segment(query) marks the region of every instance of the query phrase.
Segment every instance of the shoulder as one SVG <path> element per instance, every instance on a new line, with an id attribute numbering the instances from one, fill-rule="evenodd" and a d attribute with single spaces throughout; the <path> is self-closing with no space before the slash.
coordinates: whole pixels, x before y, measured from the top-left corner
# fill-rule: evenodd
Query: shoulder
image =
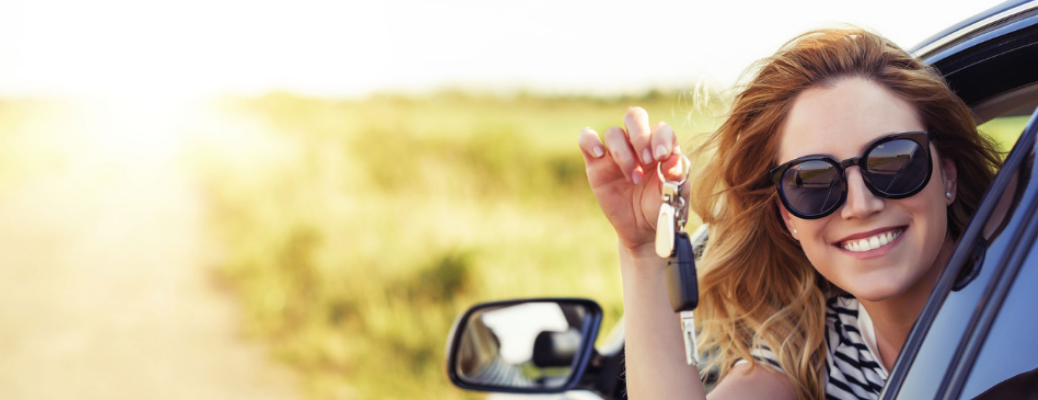
<path id="1" fill-rule="evenodd" d="M 796 400 L 796 392 L 792 383 L 787 376 L 777 370 L 760 367 L 754 367 L 747 363 L 735 365 L 729 374 L 709 393 L 708 399 L 783 399 Z"/>

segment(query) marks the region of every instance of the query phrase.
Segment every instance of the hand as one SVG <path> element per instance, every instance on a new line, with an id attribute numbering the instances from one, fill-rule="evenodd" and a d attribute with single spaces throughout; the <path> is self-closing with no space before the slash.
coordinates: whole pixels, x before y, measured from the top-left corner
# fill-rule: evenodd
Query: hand
<path id="1" fill-rule="evenodd" d="M 662 186 L 657 173 L 657 164 L 662 162 L 664 175 L 669 181 L 681 181 L 683 172 L 680 151 L 673 129 L 663 121 L 649 127 L 647 111 L 639 107 L 632 107 L 626 113 L 624 119 L 625 128 L 611 127 L 604 133 L 605 147 L 594 130 L 587 128 L 582 130 L 578 141 L 583 154 L 590 186 L 601 208 L 617 233 L 621 246 L 633 251 L 653 247 L 659 210 L 662 203 Z M 686 199 L 690 187 L 687 182 L 682 187 L 682 193 Z"/>

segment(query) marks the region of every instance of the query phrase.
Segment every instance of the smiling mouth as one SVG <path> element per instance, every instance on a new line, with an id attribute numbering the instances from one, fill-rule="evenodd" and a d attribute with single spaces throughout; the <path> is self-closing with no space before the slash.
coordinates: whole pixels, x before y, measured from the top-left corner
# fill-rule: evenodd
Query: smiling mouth
<path id="1" fill-rule="evenodd" d="M 903 227 L 899 227 L 886 232 L 875 235 L 867 238 L 850 240 L 840 243 L 839 247 L 852 252 L 863 252 L 877 249 L 891 242 L 897 238 L 903 233 L 904 229 Z"/>

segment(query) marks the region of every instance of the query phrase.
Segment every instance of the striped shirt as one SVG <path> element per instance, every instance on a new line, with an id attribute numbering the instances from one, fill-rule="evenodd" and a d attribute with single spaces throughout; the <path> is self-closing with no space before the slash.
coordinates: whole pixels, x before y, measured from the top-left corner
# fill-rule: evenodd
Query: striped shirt
<path id="1" fill-rule="evenodd" d="M 872 400 L 877 399 L 889 375 L 886 369 L 874 354 L 878 354 L 873 323 L 866 311 L 855 298 L 849 295 L 842 295 L 828 300 L 826 307 L 826 384 L 825 395 L 827 400 Z M 690 235 L 696 262 L 701 257 L 709 238 L 709 233 L 705 223 Z M 765 362 L 781 370 L 774 354 L 765 346 L 761 349 L 751 350 L 751 355 L 760 362 Z M 747 361 L 739 360 L 736 364 Z"/>
<path id="2" fill-rule="evenodd" d="M 872 400 L 877 399 L 889 375 L 888 372 L 873 354 L 878 354 L 873 323 L 865 310 L 855 298 L 846 295 L 833 298 L 827 302 L 826 313 L 826 372 L 827 376 L 825 394 L 827 400 Z M 758 361 L 766 362 L 778 368 L 777 358 L 767 347 L 751 352 Z"/>

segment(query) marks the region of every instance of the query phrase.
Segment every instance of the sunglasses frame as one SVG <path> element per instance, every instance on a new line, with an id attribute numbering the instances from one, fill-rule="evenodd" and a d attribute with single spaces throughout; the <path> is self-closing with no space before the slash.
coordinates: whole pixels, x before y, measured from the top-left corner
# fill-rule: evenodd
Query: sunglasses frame
<path id="1" fill-rule="evenodd" d="M 847 196 L 847 179 L 845 170 L 852 166 L 858 166 L 861 171 L 865 186 L 876 196 L 889 199 L 901 199 L 915 195 L 928 185 L 933 171 L 933 162 L 929 144 L 932 137 L 928 131 L 914 131 L 889 135 L 876 139 L 867 146 L 860 157 L 855 157 L 838 162 L 831 157 L 823 155 L 809 155 L 786 162 L 770 170 L 772 178 L 782 204 L 792 215 L 802 219 L 815 219 L 822 218 L 831 214 L 843 206 Z M 892 194 L 881 191 L 873 184 L 867 168 L 867 156 L 878 146 L 891 141 L 902 139 L 912 140 L 923 148 L 927 158 L 926 167 L 927 171 L 921 184 L 907 193 L 899 194 Z M 834 166 L 840 179 L 840 198 L 831 208 L 818 214 L 804 214 L 794 209 L 788 202 L 782 187 L 782 178 L 788 169 L 795 165 L 807 161 L 821 161 L 826 162 Z"/>

